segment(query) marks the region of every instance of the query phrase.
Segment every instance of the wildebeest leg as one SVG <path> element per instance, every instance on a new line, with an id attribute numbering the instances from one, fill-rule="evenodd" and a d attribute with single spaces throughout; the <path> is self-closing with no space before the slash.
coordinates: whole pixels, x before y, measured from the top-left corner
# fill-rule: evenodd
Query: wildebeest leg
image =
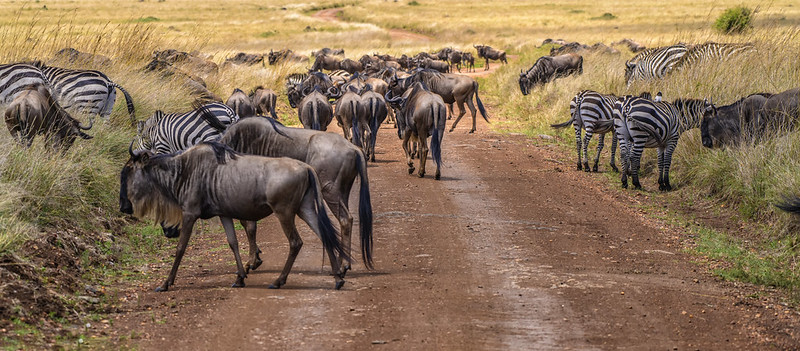
<path id="1" fill-rule="evenodd" d="M 428 144 L 427 142 L 429 129 L 425 126 L 419 126 L 418 129 L 419 156 L 419 167 L 418 176 L 423 179 L 426 169 L 426 164 L 428 152 Z"/>
<path id="2" fill-rule="evenodd" d="M 181 232 L 173 265 L 168 277 L 162 285 L 155 289 L 156 292 L 168 291 L 169 286 L 174 285 L 174 282 L 180 262 L 184 254 L 196 220 L 198 216 L 191 215 L 184 213 L 181 228 Z"/>
<path id="3" fill-rule="evenodd" d="M 314 196 L 305 195 L 301 207 L 297 214 L 312 230 L 322 241 L 324 228 L 320 226 L 319 216 L 328 216 L 325 211 L 318 211 L 314 203 Z M 335 289 L 340 289 L 344 284 L 343 273 L 341 273 L 341 268 L 339 264 L 339 259 L 342 257 L 337 258 L 335 253 L 331 247 L 326 247 L 334 277 L 336 282 Z M 297 234 L 296 227 L 294 227 L 294 215 L 292 215 L 292 229 L 294 229 L 294 233 Z M 328 207 L 323 204 L 323 208 Z"/>
<path id="4" fill-rule="evenodd" d="M 239 251 L 239 247 L 232 219 L 228 217 L 220 217 L 220 220 L 225 230 L 227 239 L 229 246 L 233 252 L 236 261 L 237 269 L 237 278 L 232 287 L 245 287 L 244 279 L 246 275 L 241 259 Z"/>
<path id="5" fill-rule="evenodd" d="M 351 251 L 351 242 L 353 223 L 353 218 L 349 212 L 349 196 L 351 188 L 349 185 L 346 190 L 334 195 L 330 197 L 325 193 L 325 198 L 329 208 L 340 223 L 341 240 L 344 252 L 350 255 Z M 339 273 L 344 277 L 346 273 L 351 267 L 349 262 L 343 262 L 343 257 L 339 257 L 338 264 L 340 268 L 338 273 Z M 333 201 L 328 201 L 329 197 Z"/>
<path id="6" fill-rule="evenodd" d="M 403 148 L 406 155 L 408 168 L 408 173 L 411 174 L 413 173 L 415 169 L 414 167 L 409 143 L 411 138 L 412 132 L 413 131 L 409 130 L 405 133 L 404 132 L 403 141 Z"/>
<path id="7" fill-rule="evenodd" d="M 280 214 L 276 212 L 278 218 L 285 235 L 289 242 L 290 247 L 289 250 L 289 254 L 283 269 L 280 275 L 268 288 L 273 289 L 277 289 L 285 284 L 289 273 L 303 244 L 303 242 L 297 231 L 295 224 L 295 214 Z"/>
<path id="8" fill-rule="evenodd" d="M 476 130 L 476 121 L 477 111 L 474 105 L 473 98 L 473 94 L 468 94 L 467 98 L 465 99 L 468 107 L 470 110 L 472 117 L 472 129 L 468 132 L 473 134 Z M 459 102 L 459 107 L 462 112 L 463 115 L 464 107 L 463 109 L 464 100 L 463 100 Z"/>
<path id="9" fill-rule="evenodd" d="M 458 116 L 452 125 L 449 131 L 449 132 L 453 132 L 459 122 L 466 113 L 466 111 L 464 107 L 464 101 L 462 101 L 464 100 L 458 101 L 460 111 Z M 473 120 L 474 122 L 475 113 L 474 106 L 472 107 L 473 115 Z M 475 127 L 473 123 L 473 128 L 470 132 L 470 133 L 474 132 Z M 470 103 L 471 105 L 471 100 Z"/>
<path id="10" fill-rule="evenodd" d="M 256 237 L 257 221 L 246 221 L 242 220 L 241 223 L 244 228 L 247 235 L 248 240 L 249 244 L 249 259 L 247 264 L 245 267 L 245 274 L 249 273 L 250 270 L 254 270 L 258 268 L 263 262 L 260 258 L 261 251 L 258 247 L 256 241 Z"/>
<path id="11" fill-rule="evenodd" d="M 598 172 L 598 165 L 601 152 L 604 148 L 604 144 L 605 134 L 599 134 L 598 141 L 597 149 L 597 153 L 595 157 L 593 166 L 592 171 L 594 172 Z"/>
<path id="12" fill-rule="evenodd" d="M 488 57 L 484 60 L 486 60 L 485 66 L 485 70 L 484 68 L 485 72 L 487 70 L 489 70 L 489 59 Z"/>
<path id="13" fill-rule="evenodd" d="M 453 103 L 450 103 L 446 105 L 448 105 L 448 109 L 449 113 L 447 119 L 452 119 L 453 113 L 454 115 Z M 462 111 L 464 110 L 462 109 L 461 109 Z"/>

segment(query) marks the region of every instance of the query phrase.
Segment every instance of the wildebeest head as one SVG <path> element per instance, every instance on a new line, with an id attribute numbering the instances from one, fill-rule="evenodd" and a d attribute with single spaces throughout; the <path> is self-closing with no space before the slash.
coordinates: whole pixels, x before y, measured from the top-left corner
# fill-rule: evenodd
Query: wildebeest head
<path id="1" fill-rule="evenodd" d="M 181 223 L 182 217 L 182 212 L 175 199 L 166 190 L 159 187 L 153 179 L 152 169 L 157 168 L 161 170 L 177 171 L 177 169 L 168 170 L 174 166 L 160 161 L 165 158 L 161 156 L 155 156 L 149 151 L 134 151 L 131 144 L 129 148 L 130 158 L 123 167 L 120 174 L 120 211 L 140 218 L 151 216 L 157 221 L 169 226 L 175 226 Z"/>
<path id="2" fill-rule="evenodd" d="M 519 83 L 520 89 L 523 95 L 528 95 L 530 92 L 530 88 L 531 84 L 530 80 L 527 75 L 527 73 L 521 70 L 519 79 Z"/>

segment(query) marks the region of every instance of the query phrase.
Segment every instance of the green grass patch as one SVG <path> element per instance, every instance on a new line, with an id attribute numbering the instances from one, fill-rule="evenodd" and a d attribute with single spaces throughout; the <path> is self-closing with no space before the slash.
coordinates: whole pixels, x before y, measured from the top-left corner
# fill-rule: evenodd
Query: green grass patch
<path id="1" fill-rule="evenodd" d="M 422 5 L 418 2 L 419 1 L 413 0 L 407 3 L 409 4 L 407 5 L 412 6 L 418 6 Z"/>
<path id="2" fill-rule="evenodd" d="M 268 31 L 259 33 L 258 37 L 263 38 L 267 38 L 272 37 L 278 34 L 278 32 L 273 30 L 274 31 Z"/>
<path id="3" fill-rule="evenodd" d="M 605 13 L 599 16 L 590 18 L 592 20 L 612 20 L 617 18 L 617 16 L 616 16 L 611 13 Z"/>
<path id="4" fill-rule="evenodd" d="M 146 17 L 144 17 L 136 19 L 135 22 L 142 23 L 147 23 L 156 22 L 160 21 L 160 19 L 156 17 L 150 16 Z"/>
<path id="5" fill-rule="evenodd" d="M 727 34 L 736 34 L 741 33 L 752 27 L 753 16 L 756 12 L 746 6 L 739 6 L 732 8 L 726 9 L 716 20 L 713 25 L 713 28 L 722 33 Z"/>

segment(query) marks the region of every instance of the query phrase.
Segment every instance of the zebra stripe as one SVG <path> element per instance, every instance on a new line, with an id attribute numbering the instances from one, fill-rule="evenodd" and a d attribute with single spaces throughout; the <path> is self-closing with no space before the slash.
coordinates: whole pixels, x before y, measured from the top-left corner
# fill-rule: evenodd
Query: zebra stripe
<path id="1" fill-rule="evenodd" d="M 93 70 L 79 70 L 46 66 L 38 62 L 37 65 L 52 85 L 54 95 L 62 106 L 66 109 L 72 109 L 83 113 L 99 115 L 106 120 L 111 114 L 116 98 L 116 88 L 123 92 L 127 103 L 127 108 L 132 120 L 135 121 L 134 105 L 131 97 L 124 88 L 110 80 L 106 75 L 101 72 Z"/>
<path id="2" fill-rule="evenodd" d="M 690 68 L 704 61 L 713 60 L 725 60 L 735 55 L 751 52 L 756 50 L 752 44 L 735 44 L 708 42 L 708 43 L 696 45 L 690 48 L 677 64 L 675 66 L 676 70 L 687 68 Z"/>
<path id="3" fill-rule="evenodd" d="M 589 163 L 588 145 L 594 133 L 599 134 L 597 153 L 594 159 L 593 171 L 597 173 L 600 154 L 604 146 L 605 133 L 614 132 L 613 123 L 597 123 L 601 121 L 611 122 L 613 118 L 613 106 L 618 99 L 615 95 L 603 94 L 589 90 L 585 90 L 578 93 L 570 102 L 570 120 L 560 124 L 552 125 L 553 127 L 560 128 L 572 124 L 575 131 L 576 148 L 578 157 L 577 169 L 590 172 Z M 612 140 L 610 165 L 614 172 L 618 170 L 615 163 L 615 157 L 617 141 L 612 133 Z M 585 130 L 585 136 L 581 138 L 582 130 Z"/>
<path id="4" fill-rule="evenodd" d="M 29 85 L 41 84 L 49 87 L 47 79 L 37 67 L 29 64 L 16 63 L 10 64 L 0 65 L 0 105 L 6 105 L 10 103 Z"/>
<path id="5" fill-rule="evenodd" d="M 637 55 L 631 60 L 626 62 L 625 78 L 628 85 L 637 80 L 646 80 L 658 78 L 662 78 L 678 63 L 688 50 L 686 46 L 681 44 L 665 47 L 645 51 Z"/>
<path id="6" fill-rule="evenodd" d="M 673 153 L 676 147 L 680 135 L 688 129 L 699 127 L 703 114 L 708 108 L 713 108 L 711 104 L 704 100 L 690 99 L 679 99 L 672 103 L 658 102 L 643 98 L 627 97 L 616 102 L 614 108 L 614 125 L 620 149 L 620 156 L 623 168 L 621 178 L 623 188 L 627 188 L 627 176 L 631 175 L 635 189 L 641 189 L 638 177 L 641 156 L 644 148 L 658 148 L 659 190 L 672 190 L 669 180 L 669 170 Z"/>
<path id="7" fill-rule="evenodd" d="M 211 103 L 200 106 L 190 112 L 166 114 L 158 110 L 151 117 L 139 125 L 139 135 L 135 141 L 137 150 L 148 150 L 157 154 L 166 154 L 184 150 L 201 142 L 218 140 L 226 128 L 238 121 L 239 118 L 231 108 L 221 103 Z"/>

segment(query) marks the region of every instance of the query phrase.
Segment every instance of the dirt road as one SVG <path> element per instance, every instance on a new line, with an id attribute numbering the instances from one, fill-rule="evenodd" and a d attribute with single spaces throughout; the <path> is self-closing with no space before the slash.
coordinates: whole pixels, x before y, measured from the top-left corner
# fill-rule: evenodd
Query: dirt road
<path id="1" fill-rule="evenodd" d="M 334 280 L 322 266 L 321 244 L 304 224 L 299 225 L 305 243 L 286 286 L 278 290 L 266 289 L 284 262 L 289 247 L 273 217 L 259 224 L 259 242 L 266 263 L 246 279 L 246 288 L 232 289 L 235 268 L 220 225 L 213 221 L 193 237 L 173 290 L 161 294 L 152 291 L 165 277 L 172 262 L 149 265 L 151 282 L 128 291 L 127 313 L 115 314 L 104 328 L 113 347 L 134 346 L 143 349 L 302 350 L 359 349 L 403 350 L 588 349 L 762 349 L 769 345 L 781 348 L 797 346 L 797 316 L 780 305 L 765 306 L 758 300 L 744 297 L 750 290 L 717 280 L 680 249 L 685 235 L 648 220 L 635 207 L 647 194 L 612 190 L 603 177 L 578 172 L 552 148 L 521 136 L 492 134 L 482 122 L 476 134 L 466 135 L 467 122 L 444 138 L 442 181 L 408 175 L 393 128 L 380 129 L 377 162 L 368 168 L 375 215 L 375 271 L 368 271 L 357 261 L 342 291 L 333 290 Z"/>
<path id="2" fill-rule="evenodd" d="M 400 29 L 389 29 L 388 32 L 393 41 L 429 41 L 433 39 L 426 35 L 412 32 Z M 313 14 L 312 17 L 320 19 L 329 22 L 341 22 L 337 16 L 344 9 L 340 8 L 332 8 L 321 10 Z"/>

